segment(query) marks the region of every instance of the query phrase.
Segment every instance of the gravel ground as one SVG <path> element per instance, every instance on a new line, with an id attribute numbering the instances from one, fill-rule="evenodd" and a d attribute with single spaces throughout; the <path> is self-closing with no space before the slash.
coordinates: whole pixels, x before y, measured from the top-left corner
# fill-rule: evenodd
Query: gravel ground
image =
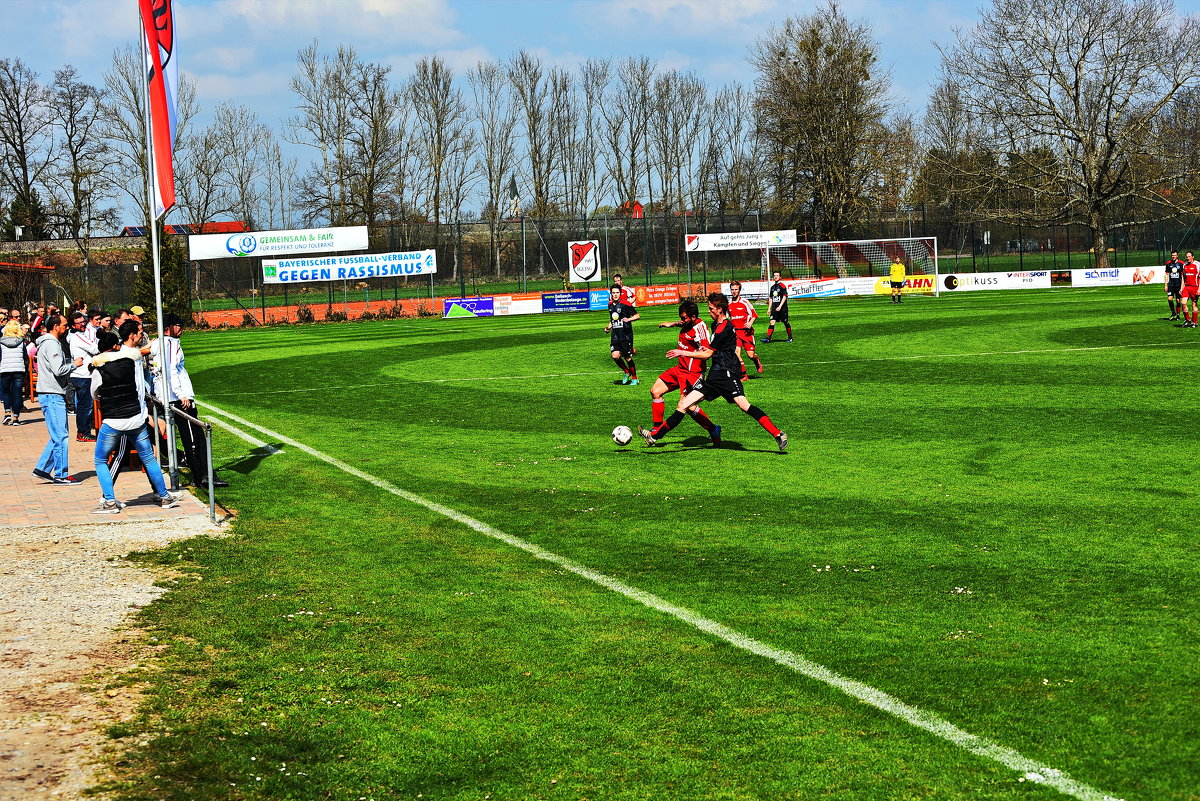
<path id="1" fill-rule="evenodd" d="M 105 689 L 113 678 L 152 670 L 155 651 L 131 625 L 130 614 L 163 594 L 153 583 L 165 575 L 122 560 L 129 552 L 158 548 L 177 540 L 221 531 L 203 516 L 171 520 L 110 522 L 69 527 L 0 528 L 0 800 L 84 799 L 83 790 L 103 777 L 100 759 L 105 748 L 113 747 L 102 734 L 105 727 L 134 716 L 139 700 L 136 685 Z"/>

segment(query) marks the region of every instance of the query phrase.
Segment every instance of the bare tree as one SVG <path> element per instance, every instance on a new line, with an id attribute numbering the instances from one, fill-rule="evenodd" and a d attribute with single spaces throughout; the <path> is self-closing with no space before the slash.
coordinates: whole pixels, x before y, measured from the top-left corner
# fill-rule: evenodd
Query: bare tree
<path id="1" fill-rule="evenodd" d="M 650 122 L 651 100 L 654 67 L 648 58 L 627 58 L 618 63 L 615 83 L 611 86 L 603 107 L 606 125 L 605 150 L 613 189 L 620 201 L 619 208 L 629 208 L 624 204 L 637 202 L 643 179 L 649 172 L 644 156 L 647 148 L 647 139 Z M 629 238 L 631 216 L 625 214 L 624 261 L 626 268 L 630 266 Z"/>
<path id="2" fill-rule="evenodd" d="M 1109 235 L 1116 228 L 1150 222 L 1180 207 L 1164 189 L 1200 178 L 1194 159 L 1172 159 L 1174 134 L 1156 123 L 1156 118 L 1183 92 L 1200 86 L 1200 63 L 1178 55 L 1179 43 L 1195 41 L 1200 32 L 1200 20 L 1177 17 L 1170 0 L 995 0 L 974 29 L 958 32 L 954 44 L 942 49 L 944 75 L 959 86 L 967 113 L 982 120 L 989 149 L 1002 156 L 1001 191 L 1022 191 L 1037 198 L 1038 217 L 1046 221 L 1081 222 L 1091 227 L 1096 264 L 1106 267 Z M 1003 207 L 996 212 L 1002 218 L 1029 217 L 1029 211 Z M 1129 215 L 1137 200 L 1160 214 Z M 1161 169 L 1143 169 L 1156 163 Z"/>
<path id="3" fill-rule="evenodd" d="M 59 134 L 56 162 L 46 182 L 51 186 L 52 215 L 62 236 L 74 239 L 86 266 L 90 257 L 90 241 L 94 227 L 115 228 L 118 222 L 116 209 L 110 204 L 115 198 L 111 170 L 115 158 L 100 136 L 99 123 L 101 95 L 96 88 L 80 81 L 76 69 L 68 66 L 56 72 L 52 90 L 51 119 Z"/>
<path id="4" fill-rule="evenodd" d="M 0 59 L 0 181 L 12 194 L 14 207 L 25 208 L 27 213 L 40 206 L 37 188 L 48 175 L 55 156 L 50 91 L 37 80 L 37 74 L 19 59 Z M 38 226 L 26 234 L 27 238 L 43 238 L 42 220 L 25 219 L 22 224 Z"/>
<path id="5" fill-rule="evenodd" d="M 101 135 L 115 156 L 116 185 L 125 192 L 141 211 L 143 224 L 150 219 L 146 190 L 148 174 L 144 116 L 146 75 L 140 51 L 137 47 L 129 46 L 114 50 L 112 67 L 103 76 L 106 89 L 100 108 Z M 176 104 L 175 161 L 176 185 L 187 183 L 189 133 L 190 123 L 199 111 L 194 82 L 181 72 Z"/>
<path id="6" fill-rule="evenodd" d="M 760 71 L 756 82 L 758 139 L 766 144 L 774 189 L 773 210 L 790 225 L 800 226 L 810 219 L 815 237 L 835 240 L 849 224 L 861 220 L 873 202 L 871 194 L 878 181 L 881 158 L 872 145 L 881 138 L 879 128 L 887 126 L 892 104 L 887 97 L 890 77 L 878 67 L 874 53 L 878 48 L 867 24 L 848 21 L 833 0 L 807 17 L 793 17 L 773 28 L 751 48 L 750 60 Z"/>
<path id="7" fill-rule="evenodd" d="M 521 113 L 521 128 L 524 134 L 526 164 L 529 170 L 527 179 L 531 193 L 530 215 L 533 219 L 540 242 L 545 240 L 546 220 L 552 210 L 554 201 L 552 196 L 553 174 L 560 143 L 552 128 L 555 112 L 551 105 L 553 99 L 550 92 L 551 75 L 538 57 L 522 50 L 511 59 L 507 67 L 508 75 L 514 89 Z M 538 274 L 545 274 L 545 247 L 538 247 Z"/>
<path id="8" fill-rule="evenodd" d="M 263 201 L 264 217 L 262 222 L 270 228 L 285 229 L 294 227 L 291 202 L 296 180 L 297 159 L 284 159 L 278 141 L 272 141 L 268 146 L 264 155 L 264 182 Z"/>
<path id="9" fill-rule="evenodd" d="M 351 126 L 350 109 L 346 99 L 351 91 L 351 74 L 358 57 L 353 48 L 339 47 L 336 56 L 322 55 L 315 41 L 298 53 L 298 74 L 291 79 L 290 87 L 298 97 L 299 114 L 286 121 L 287 140 L 313 148 L 319 157 L 298 181 L 297 202 L 307 222 L 323 220 L 332 225 L 343 225 L 354 219 L 352 175 L 354 170 L 350 154 L 349 135 Z"/>
<path id="10" fill-rule="evenodd" d="M 707 206 L 723 219 L 728 213 L 737 213 L 739 224 L 745 224 L 745 210 L 761 210 L 765 193 L 763 169 L 765 162 L 756 134 L 754 122 L 754 95 L 741 86 L 735 85 L 720 90 L 714 98 L 712 106 L 711 129 L 706 155 L 701 168 L 700 181 Z"/>
<path id="11" fill-rule="evenodd" d="M 223 137 L 214 125 L 191 137 L 184 150 L 183 181 L 177 181 L 177 192 L 185 219 L 192 224 L 202 224 L 212 221 L 218 216 L 233 213 L 234 198 L 229 185 L 229 163 L 230 155 Z"/>
<path id="12" fill-rule="evenodd" d="M 498 277 L 501 270 L 498 236 L 500 220 L 506 215 L 505 198 L 515 165 L 515 144 L 516 110 L 504 70 L 495 62 L 480 62 L 466 74 L 473 98 L 472 109 L 479 134 L 479 146 L 476 157 L 478 174 L 482 177 L 484 197 L 483 215 L 487 220 L 489 235 L 489 254 Z"/>
<path id="13" fill-rule="evenodd" d="M 460 90 L 454 88 L 452 71 L 442 58 L 435 56 L 419 60 L 407 91 L 417 112 L 418 148 L 425 171 L 427 188 L 426 202 L 431 220 L 442 223 L 449 186 L 448 162 L 466 149 L 468 132 L 471 118 Z"/>

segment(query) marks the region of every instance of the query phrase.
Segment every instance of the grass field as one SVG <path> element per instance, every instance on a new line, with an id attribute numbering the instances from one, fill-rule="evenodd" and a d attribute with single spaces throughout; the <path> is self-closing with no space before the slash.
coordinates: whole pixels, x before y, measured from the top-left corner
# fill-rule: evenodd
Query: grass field
<path id="1" fill-rule="evenodd" d="M 746 390 L 792 438 L 788 454 L 735 406 L 709 405 L 727 440 L 715 450 L 689 420 L 657 448 L 614 446 L 610 429 L 649 421 L 649 387 L 676 332 L 653 327 L 674 309 L 645 309 L 636 329 L 642 387 L 616 386 L 601 313 L 463 320 L 421 320 L 186 333 L 188 365 L 207 413 L 282 451 L 274 454 L 218 428 L 216 451 L 233 486 L 219 496 L 239 514 L 229 538 L 192 540 L 143 557 L 185 571 L 168 595 L 141 614 L 163 655 L 142 717 L 111 732 L 130 748 L 118 797 L 129 799 L 1103 799 L 1200 799 L 1200 666 L 1194 427 L 1200 408 L 1194 378 L 1200 335 L 1165 323 L 1161 289 L 968 293 L 889 304 L 883 298 L 793 303 L 794 343 L 764 346 L 767 374 Z"/>

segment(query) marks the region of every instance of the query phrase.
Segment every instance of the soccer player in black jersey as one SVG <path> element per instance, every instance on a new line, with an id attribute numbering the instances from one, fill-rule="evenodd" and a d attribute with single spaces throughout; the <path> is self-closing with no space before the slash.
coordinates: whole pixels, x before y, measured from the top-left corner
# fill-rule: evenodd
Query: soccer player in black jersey
<path id="1" fill-rule="evenodd" d="M 792 342 L 792 331 L 789 319 L 788 296 L 788 290 L 781 280 L 781 275 L 780 271 L 773 271 L 773 282 L 769 290 L 769 322 L 766 337 L 760 341 L 768 344 L 772 342 L 773 333 L 776 324 L 782 322 L 785 326 L 788 342 Z"/>
<path id="2" fill-rule="evenodd" d="M 1179 320 L 1182 308 L 1182 300 L 1181 296 L 1183 281 L 1184 262 L 1179 260 L 1177 251 L 1172 251 L 1170 260 L 1165 264 L 1164 286 L 1171 314 L 1169 320 Z"/>
<path id="3" fill-rule="evenodd" d="M 616 364 L 624 371 L 625 375 L 620 383 L 630 385 L 639 385 L 633 356 L 634 352 L 632 322 L 640 319 L 640 315 L 634 307 L 623 300 L 623 288 L 614 282 L 610 289 L 610 302 L 608 307 L 610 314 L 610 322 L 604 330 L 610 333 L 611 356 Z"/>
<path id="4" fill-rule="evenodd" d="M 745 396 L 741 379 L 742 367 L 736 351 L 737 343 L 736 333 L 728 314 L 729 301 L 723 293 L 713 293 L 708 296 L 708 308 L 714 322 L 709 348 L 702 347 L 693 354 L 697 359 L 711 359 L 707 374 L 693 385 L 693 389 L 680 399 L 675 411 L 667 419 L 652 430 L 639 426 L 639 432 L 648 445 L 653 445 L 664 435 L 673 429 L 684 419 L 686 411 L 695 404 L 720 397 L 737 406 L 760 423 L 762 427 L 775 438 L 780 451 L 786 451 L 788 436 L 776 427 L 763 410 L 751 404 Z"/>

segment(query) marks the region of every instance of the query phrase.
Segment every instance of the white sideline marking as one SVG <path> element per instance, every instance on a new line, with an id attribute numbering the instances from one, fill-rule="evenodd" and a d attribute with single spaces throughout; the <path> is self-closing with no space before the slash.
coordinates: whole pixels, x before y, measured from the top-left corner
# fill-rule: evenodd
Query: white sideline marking
<path id="1" fill-rule="evenodd" d="M 210 418 L 210 422 L 239 437 L 257 448 L 264 448 L 268 451 L 267 455 L 273 455 L 279 453 L 283 453 L 283 451 L 246 433 L 240 429 L 230 425 L 224 421 L 217 418 Z"/>
<path id="2" fill-rule="evenodd" d="M 206 404 L 206 408 L 300 450 L 376 487 L 462 524 L 471 529 L 519 549 L 540 560 L 546 561 L 630 599 L 682 621 L 735 647 L 766 658 L 836 689 L 868 705 L 885 712 L 979 756 L 993 760 L 1023 775 L 1026 780 L 1047 785 L 1083 801 L 1120 801 L 1049 766 L 1026 757 L 1017 751 L 972 734 L 935 715 L 858 681 L 844 676 L 792 652 L 776 648 L 701 615 L 502 531 L 462 513 L 391 484 L 298 441 Z"/>
<path id="3" fill-rule="evenodd" d="M 1107 346 L 1035 349 L 1003 351 L 852 358 L 833 360 L 790 362 L 767 362 L 772 366 L 811 366 L 909 360 L 936 359 L 950 359 L 993 356 L 1088 352 L 1118 349 L 1184 346 L 1194 346 L 1200 344 L 1200 340 L 1192 342 L 1143 343 Z M 443 383 L 543 379 L 565 377 L 616 375 L 614 370 L 604 371 L 502 376 L 457 377 L 417 380 L 406 379 L 406 383 Z M 206 393 L 206 397 L 246 396 L 270 394 L 282 394 L 313 391 L 310 387 L 299 389 L 273 390 L 250 392 Z M 378 387 L 394 387 L 394 381 L 326 387 L 327 390 L 364 389 Z"/>

